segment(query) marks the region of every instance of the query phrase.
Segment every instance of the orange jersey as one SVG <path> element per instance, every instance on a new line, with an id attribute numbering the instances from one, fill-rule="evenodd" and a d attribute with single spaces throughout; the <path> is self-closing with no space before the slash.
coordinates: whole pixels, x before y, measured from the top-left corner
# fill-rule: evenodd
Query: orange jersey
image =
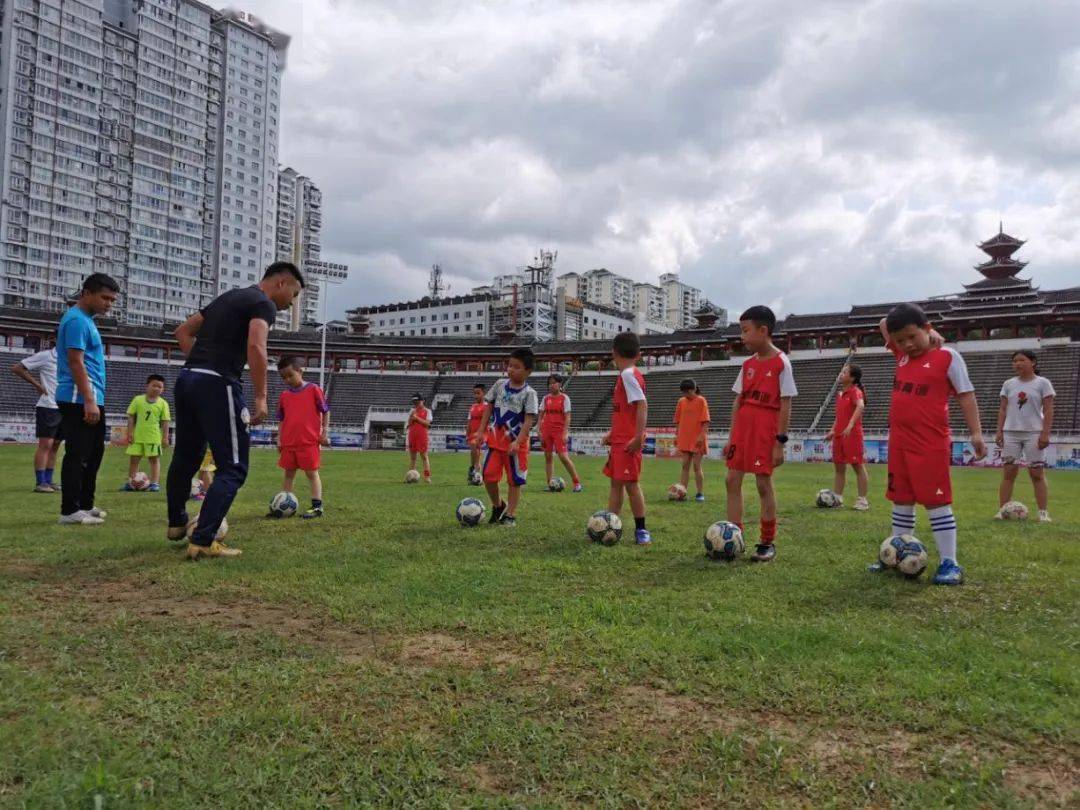
<path id="1" fill-rule="evenodd" d="M 480 425 L 485 405 L 483 402 L 472 404 L 470 408 L 469 413 L 467 432 L 469 436 L 474 436 L 479 430 Z"/>
<path id="2" fill-rule="evenodd" d="M 702 395 L 698 395 L 692 400 L 684 396 L 678 401 L 675 413 L 675 421 L 677 425 L 676 445 L 678 450 L 682 452 L 695 452 L 701 449 L 699 440 L 702 433 L 703 426 L 710 422 L 710 414 L 707 401 Z"/>

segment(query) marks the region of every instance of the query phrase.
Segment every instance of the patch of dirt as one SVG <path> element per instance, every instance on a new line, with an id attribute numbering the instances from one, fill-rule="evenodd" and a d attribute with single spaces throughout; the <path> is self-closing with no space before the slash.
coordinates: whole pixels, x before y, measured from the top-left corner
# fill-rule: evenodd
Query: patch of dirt
<path id="1" fill-rule="evenodd" d="M 399 646 L 399 655 L 404 662 L 432 667 L 437 666 L 453 665 L 468 668 L 489 668 L 504 669 L 513 667 L 529 669 L 536 669 L 536 662 L 530 656 L 514 651 L 507 645 L 501 645 L 489 639 L 456 636 L 443 632 L 434 632 L 407 637 Z"/>
<path id="2" fill-rule="evenodd" d="M 1076 760 L 1069 762 L 1059 762 L 1052 768 L 1041 765 L 1013 764 L 1005 767 L 1005 784 L 1008 789 L 1020 796 L 1034 800 L 1037 804 L 1064 807 L 1076 807 L 1080 802 L 1080 776 L 1077 769 Z"/>

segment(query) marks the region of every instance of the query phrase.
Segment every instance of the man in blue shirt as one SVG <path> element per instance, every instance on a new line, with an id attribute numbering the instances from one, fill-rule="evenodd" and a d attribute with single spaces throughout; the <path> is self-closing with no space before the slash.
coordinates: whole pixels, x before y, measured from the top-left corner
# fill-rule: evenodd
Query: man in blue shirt
<path id="1" fill-rule="evenodd" d="M 96 525 L 104 522 L 105 512 L 94 507 L 97 474 L 104 452 L 106 429 L 104 414 L 106 376 L 104 345 L 93 318 L 107 313 L 119 296 L 119 284 L 107 274 L 94 273 L 84 280 L 78 300 L 62 317 L 57 332 L 57 381 L 55 398 L 61 414 L 61 429 L 67 443 L 61 469 L 62 497 L 60 524 Z"/>

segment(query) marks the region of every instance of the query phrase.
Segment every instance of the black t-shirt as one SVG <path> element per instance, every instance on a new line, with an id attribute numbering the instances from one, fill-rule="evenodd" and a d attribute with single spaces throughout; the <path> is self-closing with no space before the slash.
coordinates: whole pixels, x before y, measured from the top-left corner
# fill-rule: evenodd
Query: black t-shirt
<path id="1" fill-rule="evenodd" d="M 262 319 L 272 326 L 276 320 L 277 308 L 271 299 L 257 286 L 228 290 L 201 310 L 204 320 L 185 366 L 191 368 L 202 368 L 212 370 L 231 380 L 239 380 L 247 360 L 247 343 L 250 320 L 257 318 Z"/>

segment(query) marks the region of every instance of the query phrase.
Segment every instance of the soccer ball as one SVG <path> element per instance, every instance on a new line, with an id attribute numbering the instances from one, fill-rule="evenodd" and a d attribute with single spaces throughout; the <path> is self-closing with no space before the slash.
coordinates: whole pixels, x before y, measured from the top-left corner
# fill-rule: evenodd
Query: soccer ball
<path id="1" fill-rule="evenodd" d="M 296 512 L 299 507 L 299 502 L 293 493 L 283 491 L 275 495 L 271 500 L 269 507 L 271 515 L 276 518 L 286 518 L 292 516 Z"/>
<path id="2" fill-rule="evenodd" d="M 1025 504 L 1018 501 L 1009 501 L 1001 507 L 1001 513 L 1004 518 L 1010 520 L 1024 520 L 1028 518 L 1029 512 Z"/>
<path id="3" fill-rule="evenodd" d="M 149 477 L 146 473 L 139 471 L 132 476 L 130 482 L 133 489 L 140 491 L 144 491 L 149 487 L 150 483 Z"/>
<path id="4" fill-rule="evenodd" d="M 564 490 L 566 486 L 566 482 L 563 478 L 556 476 L 551 479 L 548 484 L 549 490 L 553 492 L 560 492 Z"/>
<path id="5" fill-rule="evenodd" d="M 228 525 L 227 518 L 223 518 L 218 530 L 214 538 L 215 541 L 219 541 L 225 538 L 228 531 Z M 186 532 L 187 539 L 191 540 L 198 523 L 198 514 L 188 521 Z"/>
<path id="6" fill-rule="evenodd" d="M 462 526 L 469 527 L 475 527 L 482 521 L 486 513 L 486 508 L 483 502 L 477 498 L 467 497 L 462 500 L 458 505 L 456 509 L 456 515 L 457 519 Z"/>
<path id="7" fill-rule="evenodd" d="M 416 470 L 411 469 L 407 471 L 404 480 L 406 484 L 414 484 L 419 482 L 421 478 L 420 473 Z"/>
<path id="8" fill-rule="evenodd" d="M 483 482 L 483 478 L 481 472 L 477 470 L 473 470 L 469 477 L 469 484 L 475 486 L 480 486 Z"/>
<path id="9" fill-rule="evenodd" d="M 928 554 L 923 544 L 914 536 L 907 534 L 890 536 L 882 544 L 879 551 L 879 559 L 886 567 L 895 568 L 909 578 L 916 578 L 926 569 L 928 562 Z"/>
<path id="10" fill-rule="evenodd" d="M 735 559 L 744 553 L 746 547 L 741 529 L 735 524 L 727 521 L 719 521 L 709 525 L 704 534 L 704 545 L 706 554 L 710 559 L 731 561 Z"/>
<path id="11" fill-rule="evenodd" d="M 608 546 L 613 545 L 619 541 L 622 535 L 622 525 L 621 518 L 616 514 L 603 510 L 595 513 L 590 517 L 587 526 L 587 536 L 593 542 Z"/>
<path id="12" fill-rule="evenodd" d="M 842 506 L 843 500 L 842 496 L 829 489 L 822 489 L 817 493 L 816 500 L 816 506 L 820 508 L 836 508 Z"/>
<path id="13" fill-rule="evenodd" d="M 668 500 L 673 501 L 685 501 L 687 497 L 687 489 L 679 483 L 674 483 L 667 489 Z"/>

